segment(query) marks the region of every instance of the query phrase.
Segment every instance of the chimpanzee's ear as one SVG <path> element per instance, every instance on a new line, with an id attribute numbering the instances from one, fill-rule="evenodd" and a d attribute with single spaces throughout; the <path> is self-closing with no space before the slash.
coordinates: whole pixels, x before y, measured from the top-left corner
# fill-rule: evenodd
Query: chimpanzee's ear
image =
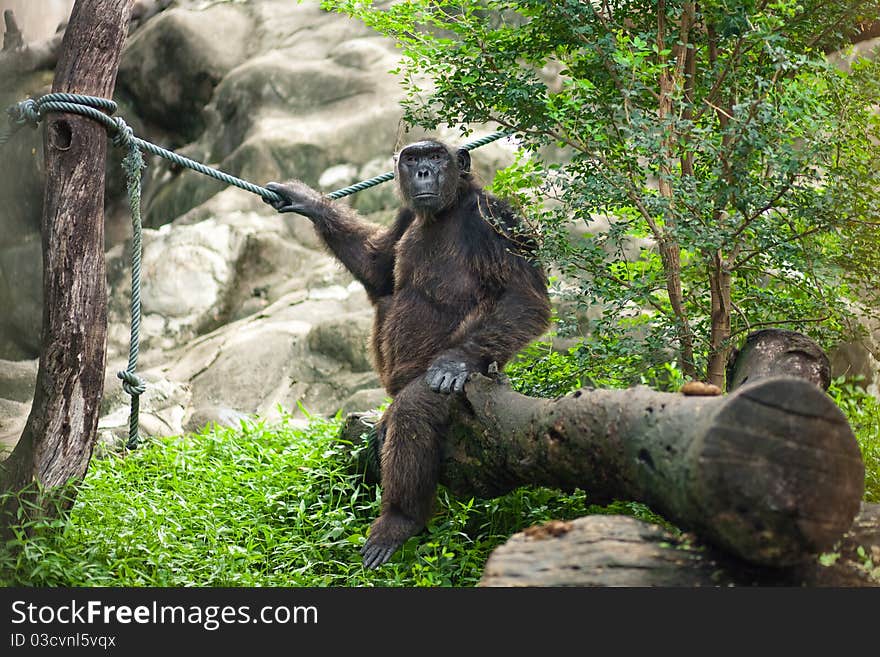
<path id="1" fill-rule="evenodd" d="M 471 164 L 471 159 L 469 151 L 465 149 L 459 149 L 457 152 L 457 157 L 459 169 L 461 173 L 466 173 L 470 172 Z"/>

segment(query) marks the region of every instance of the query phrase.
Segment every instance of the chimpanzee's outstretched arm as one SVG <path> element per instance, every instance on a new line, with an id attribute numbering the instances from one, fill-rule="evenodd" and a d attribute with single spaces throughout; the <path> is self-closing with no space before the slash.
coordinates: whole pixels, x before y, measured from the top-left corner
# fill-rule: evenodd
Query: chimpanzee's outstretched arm
<path id="1" fill-rule="evenodd" d="M 283 184 L 271 182 L 265 186 L 282 197 L 280 202 L 265 201 L 281 212 L 292 212 L 304 215 L 310 219 L 324 242 L 334 254 L 365 288 L 372 301 L 393 292 L 394 246 L 413 219 L 410 212 L 402 211 L 392 226 L 387 228 L 363 220 L 350 208 L 333 202 L 314 189 L 298 180 Z"/>

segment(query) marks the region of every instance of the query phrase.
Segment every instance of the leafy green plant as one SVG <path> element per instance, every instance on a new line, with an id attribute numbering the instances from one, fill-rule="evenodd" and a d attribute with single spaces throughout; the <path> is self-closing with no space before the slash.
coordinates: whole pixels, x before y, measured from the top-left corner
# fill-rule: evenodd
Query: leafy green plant
<path id="1" fill-rule="evenodd" d="M 632 501 L 616 501 L 605 506 L 595 505 L 590 505 L 587 510 L 590 514 L 605 515 L 615 514 L 616 515 L 628 515 L 643 521 L 660 525 L 676 534 L 681 532 L 679 529 L 657 514 L 644 504 Z"/>
<path id="2" fill-rule="evenodd" d="M 859 385 L 859 380 L 840 377 L 833 380 L 828 391 L 834 401 L 847 417 L 859 443 L 866 470 L 864 499 L 869 502 L 880 502 L 880 402 Z"/>
<path id="3" fill-rule="evenodd" d="M 554 349 L 551 342 L 535 342 L 522 351 L 517 358 L 507 365 L 505 372 L 510 378 L 511 386 L 522 394 L 538 397 L 555 397 L 564 395 L 586 384 L 585 373 L 576 357 L 570 350 L 563 352 Z"/>
<path id="4" fill-rule="evenodd" d="M 94 460 L 68 518 L 30 520 L 0 548 L 0 584 L 38 586 L 465 586 L 477 583 L 489 552 L 516 531 L 546 520 L 584 515 L 586 502 L 583 492 L 564 493 L 545 489 L 521 489 L 493 500 L 456 500 L 443 489 L 439 491 L 437 511 L 425 533 L 410 540 L 388 565 L 376 571 L 364 571 L 357 551 L 379 509 L 380 489 L 366 485 L 352 467 L 352 446 L 338 439 L 339 419 L 311 418 L 305 429 L 288 419 L 273 428 L 259 423 L 243 423 L 240 429 L 212 428 L 197 434 L 150 440 L 134 453 Z"/>
<path id="5" fill-rule="evenodd" d="M 595 357 L 588 344 L 582 343 L 562 351 L 555 349 L 552 342 L 539 341 L 527 346 L 505 369 L 513 388 L 526 395 L 541 397 L 555 397 L 563 395 L 585 386 L 609 388 L 626 388 L 635 385 L 645 385 L 661 391 L 678 391 L 687 379 L 675 362 L 657 362 L 642 353 L 622 351 L 613 359 Z"/>

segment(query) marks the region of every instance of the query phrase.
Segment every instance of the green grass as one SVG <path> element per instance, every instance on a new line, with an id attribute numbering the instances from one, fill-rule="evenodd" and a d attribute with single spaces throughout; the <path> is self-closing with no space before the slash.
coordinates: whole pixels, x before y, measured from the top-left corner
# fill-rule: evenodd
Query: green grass
<path id="1" fill-rule="evenodd" d="M 521 489 L 495 500 L 456 500 L 441 488 L 436 513 L 425 534 L 411 539 L 389 564 L 374 572 L 362 568 L 358 550 L 379 507 L 379 488 L 365 485 L 358 474 L 349 472 L 352 446 L 337 440 L 339 421 L 313 418 L 305 430 L 286 422 L 271 428 L 256 423 L 237 430 L 219 428 L 198 434 L 152 440 L 124 458 L 116 456 L 93 460 L 66 525 L 60 521 L 33 523 L 31 536 L 10 542 L 0 553 L 0 584 L 44 586 L 469 586 L 477 583 L 489 552 L 519 529 L 553 518 L 573 518 L 588 513 L 584 492 L 566 494 L 546 489 Z M 619 511 L 639 513 L 640 507 L 621 507 Z"/>

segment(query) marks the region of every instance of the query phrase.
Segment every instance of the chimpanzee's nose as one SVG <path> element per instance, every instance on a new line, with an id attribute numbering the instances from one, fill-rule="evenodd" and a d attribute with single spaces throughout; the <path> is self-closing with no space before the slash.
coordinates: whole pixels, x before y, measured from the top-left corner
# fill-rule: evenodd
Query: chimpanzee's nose
<path id="1" fill-rule="evenodd" d="M 417 170 L 416 175 L 417 178 L 426 178 L 430 176 L 430 170 L 427 168 L 422 168 Z"/>

